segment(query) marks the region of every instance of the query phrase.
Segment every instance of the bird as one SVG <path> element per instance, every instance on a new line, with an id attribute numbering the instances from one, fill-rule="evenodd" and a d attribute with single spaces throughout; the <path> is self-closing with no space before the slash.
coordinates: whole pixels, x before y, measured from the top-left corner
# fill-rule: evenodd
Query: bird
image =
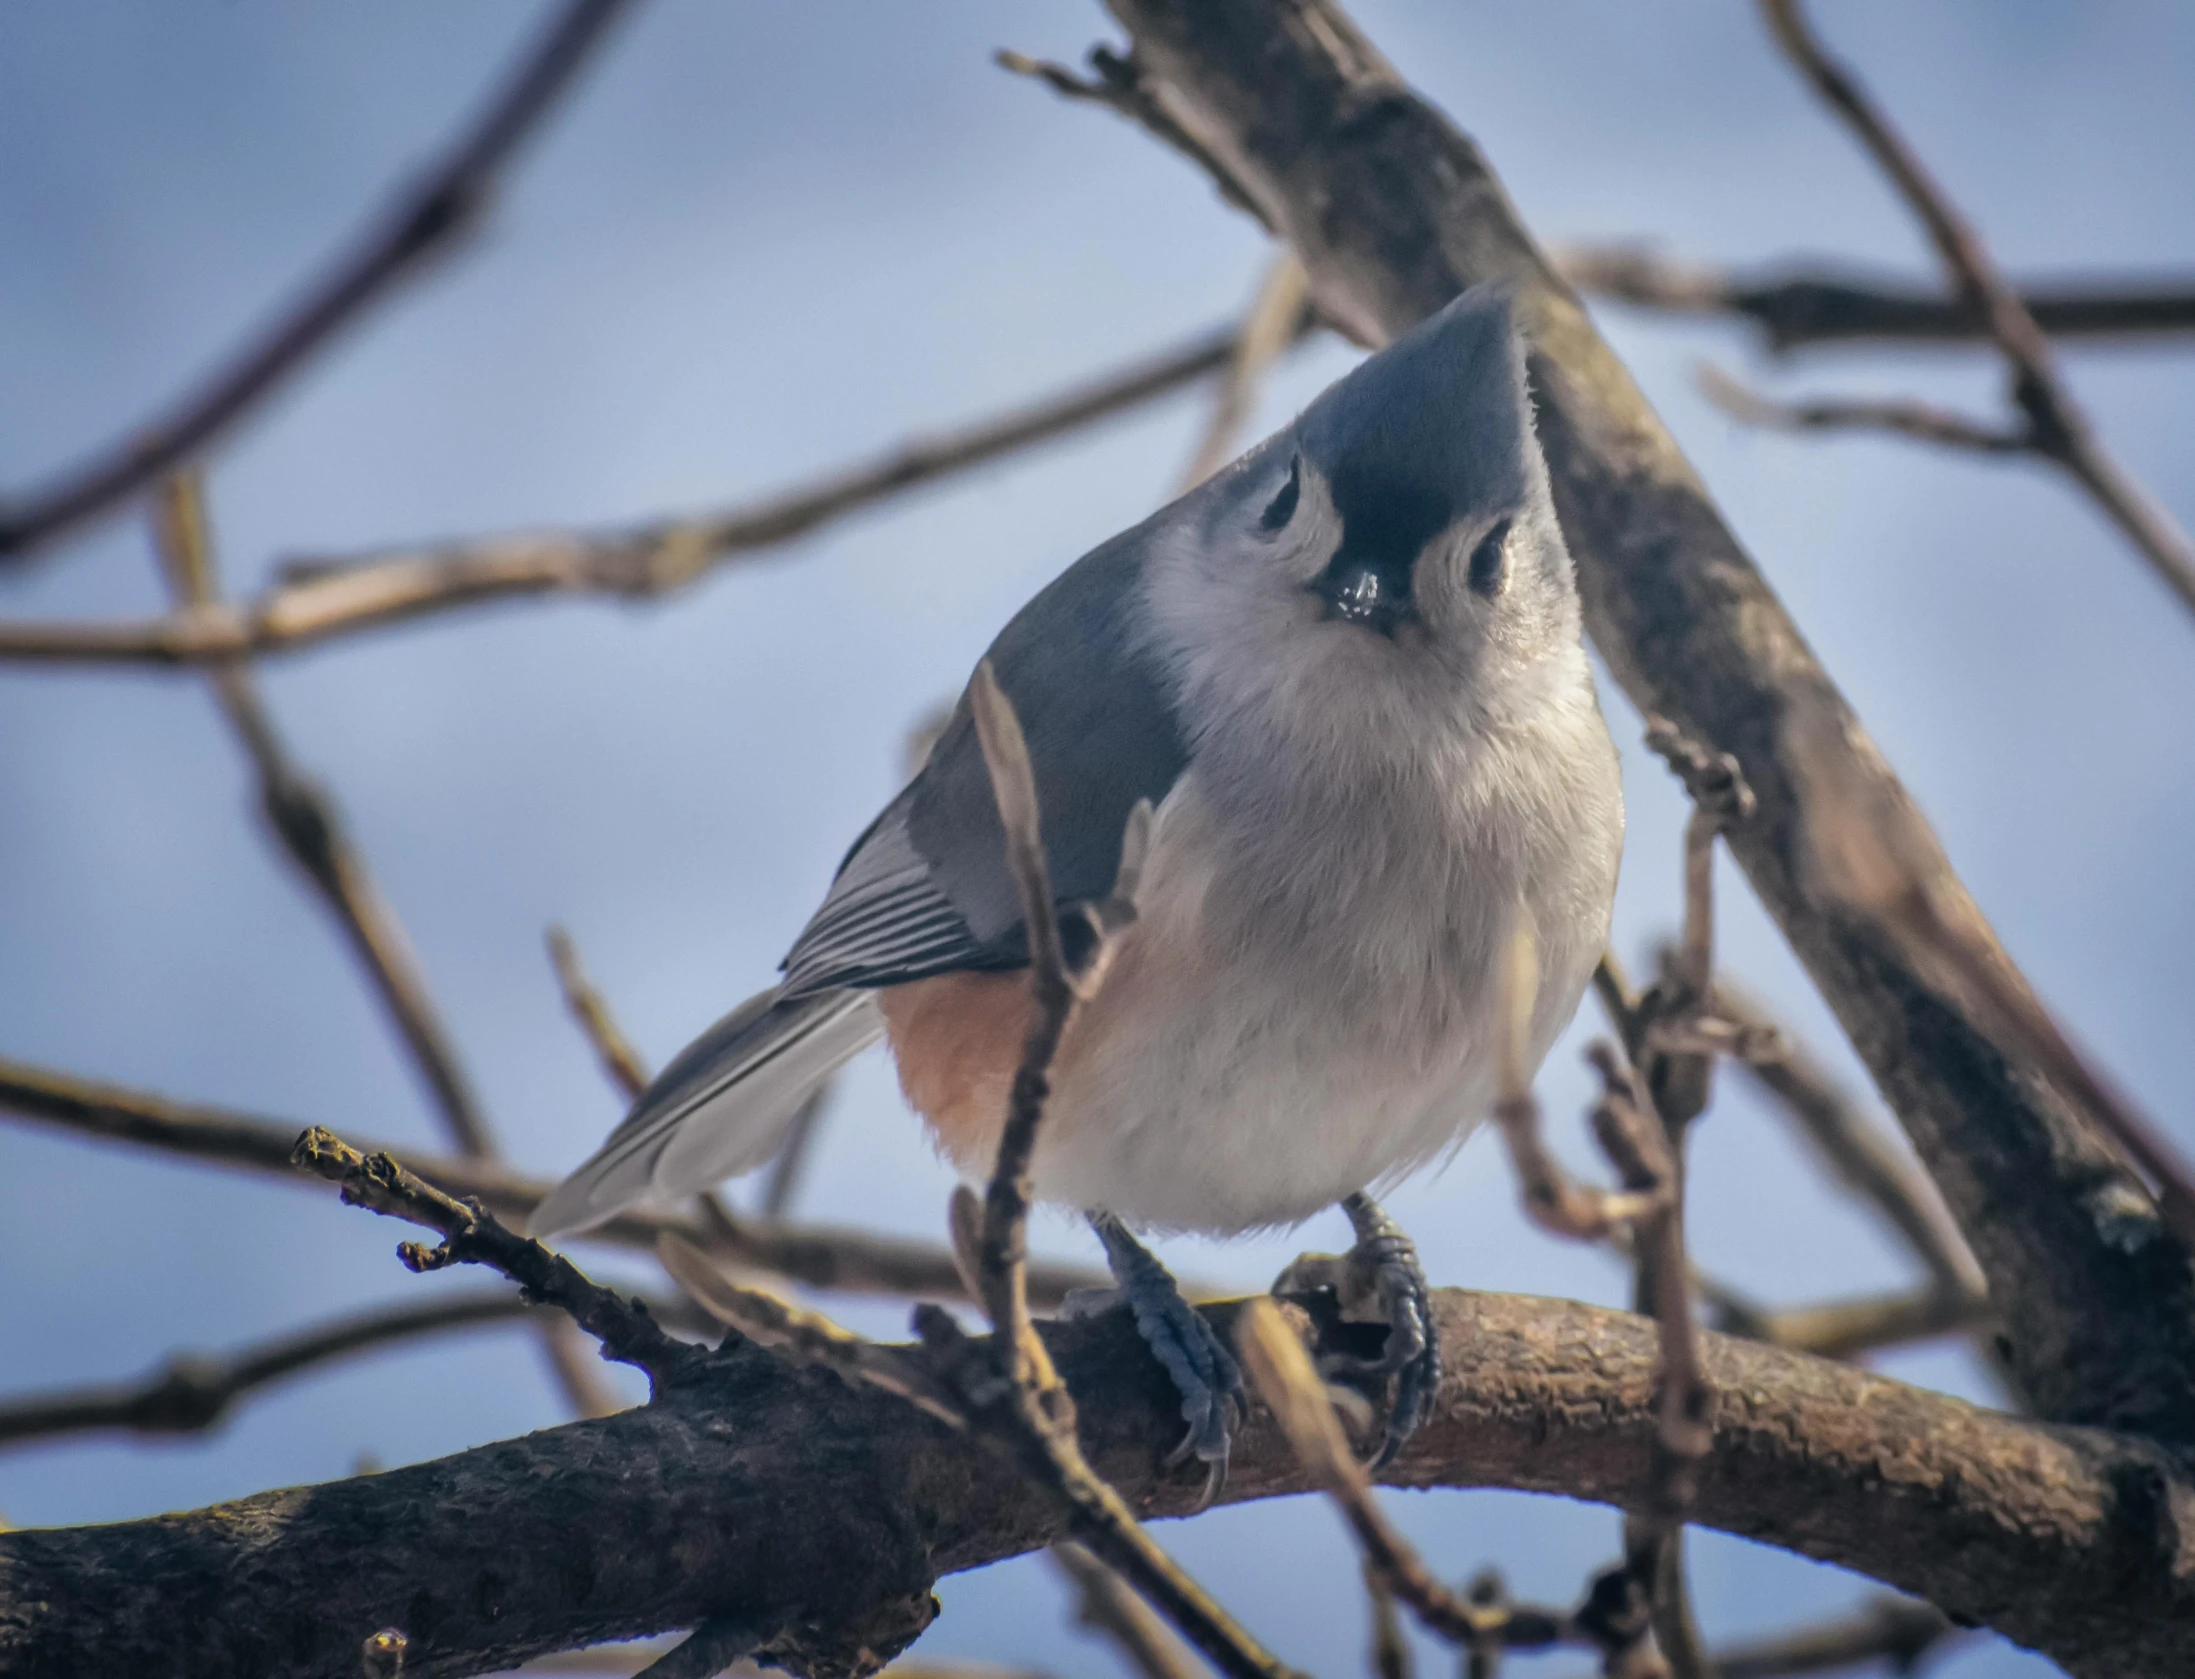
<path id="1" fill-rule="evenodd" d="M 1525 345 L 1509 293 L 1480 285 L 1358 363 L 1270 439 L 1068 567 L 1007 623 L 983 659 L 1027 740 L 1055 906 L 1063 916 L 1110 893 L 1132 817 L 1145 829 L 1136 916 L 1059 1047 L 1031 1176 L 1037 1198 L 1088 1217 L 1118 1288 L 1086 1309 L 1122 1303 L 1180 1393 L 1187 1429 L 1175 1458 L 1196 1457 L 1216 1487 L 1247 1400 L 1234 1353 L 1144 1243 L 1154 1233 L 1236 1234 L 1290 1228 L 1338 1204 L 1357 1237 L 1349 1255 L 1299 1260 L 1276 1286 L 1355 1285 L 1388 1333 L 1352 1373 L 1393 1387 L 1377 1459 L 1391 1458 L 1429 1413 L 1442 1363 L 1423 1264 L 1376 1198 L 1459 1146 L 1498 1098 L 1507 1040 L 1534 1069 L 1575 1012 L 1608 933 L 1625 826 L 1620 769 L 1583 645 L 1581 607 L 1535 426 Z M 1025 923 L 966 691 L 920 770 L 855 841 L 772 986 L 739 1005 L 668 1064 L 598 1151 L 540 1202 L 529 1223 L 537 1237 L 580 1232 L 639 1202 L 670 1203 L 767 1163 L 821 1082 L 881 1036 L 936 1147 L 969 1180 L 989 1177 L 1034 1006 Z M 1530 949 L 1528 995 L 1504 1014 L 1502 978 L 1514 949 Z"/>

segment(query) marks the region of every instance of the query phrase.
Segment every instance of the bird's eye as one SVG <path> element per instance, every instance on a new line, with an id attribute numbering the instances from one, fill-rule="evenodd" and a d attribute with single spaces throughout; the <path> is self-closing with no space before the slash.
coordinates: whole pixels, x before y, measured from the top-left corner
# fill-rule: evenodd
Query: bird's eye
<path id="1" fill-rule="evenodd" d="M 1300 458 L 1292 459 L 1287 479 L 1263 512 L 1260 521 L 1261 529 L 1270 532 L 1278 531 L 1288 524 L 1296 511 L 1300 497 Z"/>
<path id="2" fill-rule="evenodd" d="M 1468 584 L 1473 591 L 1489 599 L 1500 595 L 1506 586 L 1508 573 L 1508 539 L 1512 523 L 1506 518 L 1495 525 L 1481 540 L 1471 554 L 1468 567 Z"/>

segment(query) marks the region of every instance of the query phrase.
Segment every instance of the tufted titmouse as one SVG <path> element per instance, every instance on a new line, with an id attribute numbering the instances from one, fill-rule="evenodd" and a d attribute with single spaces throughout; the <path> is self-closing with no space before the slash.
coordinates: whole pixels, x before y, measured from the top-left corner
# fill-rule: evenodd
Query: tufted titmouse
<path id="1" fill-rule="evenodd" d="M 1580 641 L 1580 609 L 1533 427 L 1521 348 L 1504 297 L 1482 288 L 1466 294 L 1331 386 L 1290 427 L 1063 573 L 1008 624 L 987 656 L 1027 735 L 1055 894 L 1064 907 L 1110 890 L 1130 809 L 1145 798 L 1157 809 L 1136 922 L 1060 1050 L 1033 1175 L 1039 1197 L 1088 1212 L 1144 1335 L 1183 1391 L 1189 1449 L 1220 1470 L 1242 1387 L 1231 1355 L 1129 1229 L 1230 1233 L 1294 1224 L 1339 1201 L 1356 1226 L 1360 1267 L 1391 1323 L 1381 1370 L 1398 1372 L 1387 1452 L 1423 1417 L 1439 1367 L 1415 1254 L 1368 1194 L 1452 1149 L 1491 1106 L 1497 1073 L 1497 966 L 1520 924 L 1538 955 L 1529 1044 L 1534 1067 L 1575 1009 L 1607 933 L 1623 832 L 1620 775 Z M 534 1212 L 536 1234 L 585 1229 L 640 1199 L 688 1196 L 771 1158 L 802 1102 L 833 1069 L 881 1035 L 890 1039 L 904 1091 L 946 1156 L 971 1177 L 988 1174 L 1029 1020 L 1024 929 L 966 697 L 922 770 L 858 839 L 772 988 L 714 1025 L 663 1072 L 605 1144 Z"/>

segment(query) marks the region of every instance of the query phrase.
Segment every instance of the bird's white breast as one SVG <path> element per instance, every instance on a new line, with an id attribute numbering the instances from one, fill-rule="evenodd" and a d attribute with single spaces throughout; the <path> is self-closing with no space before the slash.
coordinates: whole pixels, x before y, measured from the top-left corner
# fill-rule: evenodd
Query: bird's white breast
<path id="1" fill-rule="evenodd" d="M 1431 739 L 1417 762 L 1290 781 L 1269 763 L 1236 777 L 1223 754 L 1201 753 L 1160 810 L 1137 921 L 1111 977 L 1064 1046 L 1035 1175 L 1043 1199 L 1112 1212 L 1141 1227 L 1225 1233 L 1298 1222 L 1352 1192 L 1390 1181 L 1452 1148 L 1487 1112 L 1495 1095 L 1496 967 L 1521 910 L 1537 946 L 1540 980 L 1531 1023 L 1534 1064 L 1569 1019 L 1605 941 L 1623 827 L 1616 764 L 1579 655 L 1550 704 L 1533 708 L 1531 726 Z"/>

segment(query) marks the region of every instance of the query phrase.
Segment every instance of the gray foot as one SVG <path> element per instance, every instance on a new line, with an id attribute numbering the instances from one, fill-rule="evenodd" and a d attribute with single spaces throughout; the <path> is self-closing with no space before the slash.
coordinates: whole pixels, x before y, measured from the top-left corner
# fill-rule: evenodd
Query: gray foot
<path id="1" fill-rule="evenodd" d="M 1092 1214 L 1089 1220 L 1104 1246 L 1109 1267 L 1145 1343 L 1170 1376 L 1181 1397 L 1181 1412 L 1189 1426 L 1183 1439 L 1167 1458 L 1169 1465 L 1193 1456 L 1207 1466 L 1206 1503 L 1224 1486 L 1232 1440 L 1247 1409 L 1247 1394 L 1240 1365 L 1208 1321 L 1183 1297 L 1172 1275 L 1118 1220 L 1107 1214 Z"/>
<path id="2" fill-rule="evenodd" d="M 1384 1437 L 1372 1463 L 1375 1468 L 1389 1463 L 1430 1414 L 1442 1369 L 1428 1283 L 1412 1242 L 1368 1195 L 1359 1192 L 1341 1202 L 1358 1240 L 1348 1255 L 1305 1254 L 1291 1264 L 1273 1284 L 1274 1294 L 1333 1291 L 1345 1320 L 1383 1324 L 1388 1332 L 1380 1355 L 1372 1360 L 1331 1353 L 1322 1361 L 1326 1373 L 1347 1378 L 1395 1379 L 1394 1393 Z"/>

